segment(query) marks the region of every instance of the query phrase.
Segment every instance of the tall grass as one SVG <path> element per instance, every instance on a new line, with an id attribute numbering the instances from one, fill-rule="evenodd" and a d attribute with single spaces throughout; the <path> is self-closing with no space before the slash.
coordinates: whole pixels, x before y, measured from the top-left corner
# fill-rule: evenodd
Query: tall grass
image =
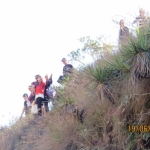
<path id="1" fill-rule="evenodd" d="M 149 65 L 150 61 L 149 41 L 149 28 L 146 27 L 142 29 L 141 28 L 139 33 L 123 45 L 121 45 L 121 50 L 117 52 L 117 54 L 108 53 L 102 58 L 98 59 L 92 64 L 84 67 L 78 71 L 76 70 L 66 82 L 60 87 L 56 87 L 57 95 L 55 98 L 54 106 L 53 110 L 47 113 L 46 117 L 39 121 L 32 117 L 34 116 L 29 116 L 21 120 L 19 120 L 10 128 L 5 128 L 0 131 L 1 138 L 0 143 L 1 150 L 23 149 L 21 150 L 41 150 L 39 149 L 48 150 L 105 150 L 141 150 L 148 149 L 150 144 L 150 137 L 149 133 L 133 132 L 129 132 L 129 126 L 136 125 L 144 125 L 149 126 L 150 120 L 150 87 L 149 83 L 150 79 Z"/>

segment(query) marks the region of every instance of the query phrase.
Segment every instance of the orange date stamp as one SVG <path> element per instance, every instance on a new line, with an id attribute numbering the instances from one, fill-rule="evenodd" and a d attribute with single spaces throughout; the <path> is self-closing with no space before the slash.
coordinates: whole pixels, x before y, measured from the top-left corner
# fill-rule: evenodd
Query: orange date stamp
<path id="1" fill-rule="evenodd" d="M 143 125 L 129 125 L 128 128 L 129 133 L 130 132 L 134 132 L 143 133 L 150 132 L 150 124 L 149 126 Z"/>

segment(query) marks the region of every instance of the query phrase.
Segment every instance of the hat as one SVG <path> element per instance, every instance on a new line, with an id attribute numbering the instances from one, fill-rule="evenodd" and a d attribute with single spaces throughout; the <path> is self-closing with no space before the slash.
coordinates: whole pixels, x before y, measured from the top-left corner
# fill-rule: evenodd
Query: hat
<path id="1" fill-rule="evenodd" d="M 61 61 L 67 60 L 65 59 L 67 58 L 62 58 L 62 60 Z"/>

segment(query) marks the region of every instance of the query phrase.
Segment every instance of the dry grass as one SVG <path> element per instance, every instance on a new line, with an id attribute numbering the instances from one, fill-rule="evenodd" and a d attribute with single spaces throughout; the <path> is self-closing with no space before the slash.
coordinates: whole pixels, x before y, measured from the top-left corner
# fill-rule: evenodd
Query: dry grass
<path id="1" fill-rule="evenodd" d="M 9 150 L 16 149 L 29 150 L 27 149 L 38 150 L 42 149 L 45 150 L 68 150 L 72 149 L 87 150 L 99 148 L 119 150 L 122 149 L 127 149 L 127 147 L 133 147 L 128 144 L 137 145 L 141 143 L 140 138 L 140 134 L 135 136 L 135 141 L 131 143 L 131 139 L 126 140 L 130 134 L 127 129 L 127 125 L 137 124 L 139 120 L 143 114 L 149 112 L 149 108 L 150 107 L 146 108 L 145 104 L 150 100 L 148 95 L 139 95 L 144 93 L 148 93 L 149 89 L 149 79 L 144 79 L 139 82 L 140 84 L 139 88 L 135 91 L 133 90 L 129 92 L 128 87 L 128 83 L 125 87 L 124 85 L 127 79 L 126 79 L 121 82 L 119 82 L 118 86 L 113 86 L 113 93 L 115 97 L 115 106 L 103 95 L 99 100 L 99 91 L 95 90 L 95 86 L 90 85 L 94 83 L 81 74 L 79 73 L 75 73 L 73 78 L 74 79 L 68 82 L 64 90 L 62 90 L 66 92 L 60 92 L 60 97 L 62 94 L 63 100 L 60 99 L 56 100 L 55 108 L 50 112 L 40 122 L 36 122 L 36 120 L 30 116 L 21 120 L 17 121 L 16 124 L 11 127 L 11 129 L 5 128 L 1 132 L 1 138 L 0 145 L 2 150 Z M 141 121 L 142 124 L 148 125 L 149 121 L 149 116 L 145 115 Z M 64 107 L 68 104 L 71 107 L 68 109 L 72 109 L 75 111 L 69 112 L 67 107 Z M 80 117 L 81 110 L 84 110 L 84 113 Z M 80 77 L 80 80 L 77 80 L 77 77 Z M 80 121 L 82 117 L 83 122 Z M 102 85 L 99 85 L 101 89 Z M 119 87 L 123 86 L 123 88 Z"/>
<path id="2" fill-rule="evenodd" d="M 3 128 L 0 132 L 1 139 L 0 144 L 1 150 L 79 150 L 145 150 L 150 144 L 150 135 L 147 133 L 137 133 L 128 131 L 128 125 L 145 125 L 149 126 L 150 120 L 150 84 L 149 86 L 150 79 L 144 74 L 149 75 L 149 65 L 150 61 L 145 52 L 140 52 L 144 50 L 139 46 L 141 49 L 138 53 L 134 53 L 134 49 L 131 49 L 129 47 L 133 48 L 134 44 L 132 45 L 126 45 L 126 55 L 129 53 L 133 60 L 131 61 L 124 56 L 121 51 L 114 55 L 109 53 L 105 54 L 103 59 L 96 60 L 94 64 L 90 66 L 84 67 L 82 71 L 75 71 L 68 81 L 61 88 L 57 88 L 57 96 L 55 100 L 54 108 L 51 112 L 47 113 L 46 117 L 38 121 L 33 116 L 29 116 L 21 120 L 18 120 L 12 127 Z M 134 37 L 136 42 L 140 42 Z"/>

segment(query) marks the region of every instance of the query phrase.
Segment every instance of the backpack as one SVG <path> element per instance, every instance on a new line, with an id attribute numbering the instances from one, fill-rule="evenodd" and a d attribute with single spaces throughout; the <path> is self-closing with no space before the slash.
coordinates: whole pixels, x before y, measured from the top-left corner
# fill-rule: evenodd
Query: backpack
<path id="1" fill-rule="evenodd" d="M 48 87 L 50 88 L 46 89 L 46 93 L 48 97 L 48 99 L 53 99 L 56 93 L 56 92 L 52 87 Z"/>
<path id="2" fill-rule="evenodd" d="M 59 76 L 59 77 L 57 81 L 57 82 L 61 84 L 64 79 L 64 76 Z"/>

